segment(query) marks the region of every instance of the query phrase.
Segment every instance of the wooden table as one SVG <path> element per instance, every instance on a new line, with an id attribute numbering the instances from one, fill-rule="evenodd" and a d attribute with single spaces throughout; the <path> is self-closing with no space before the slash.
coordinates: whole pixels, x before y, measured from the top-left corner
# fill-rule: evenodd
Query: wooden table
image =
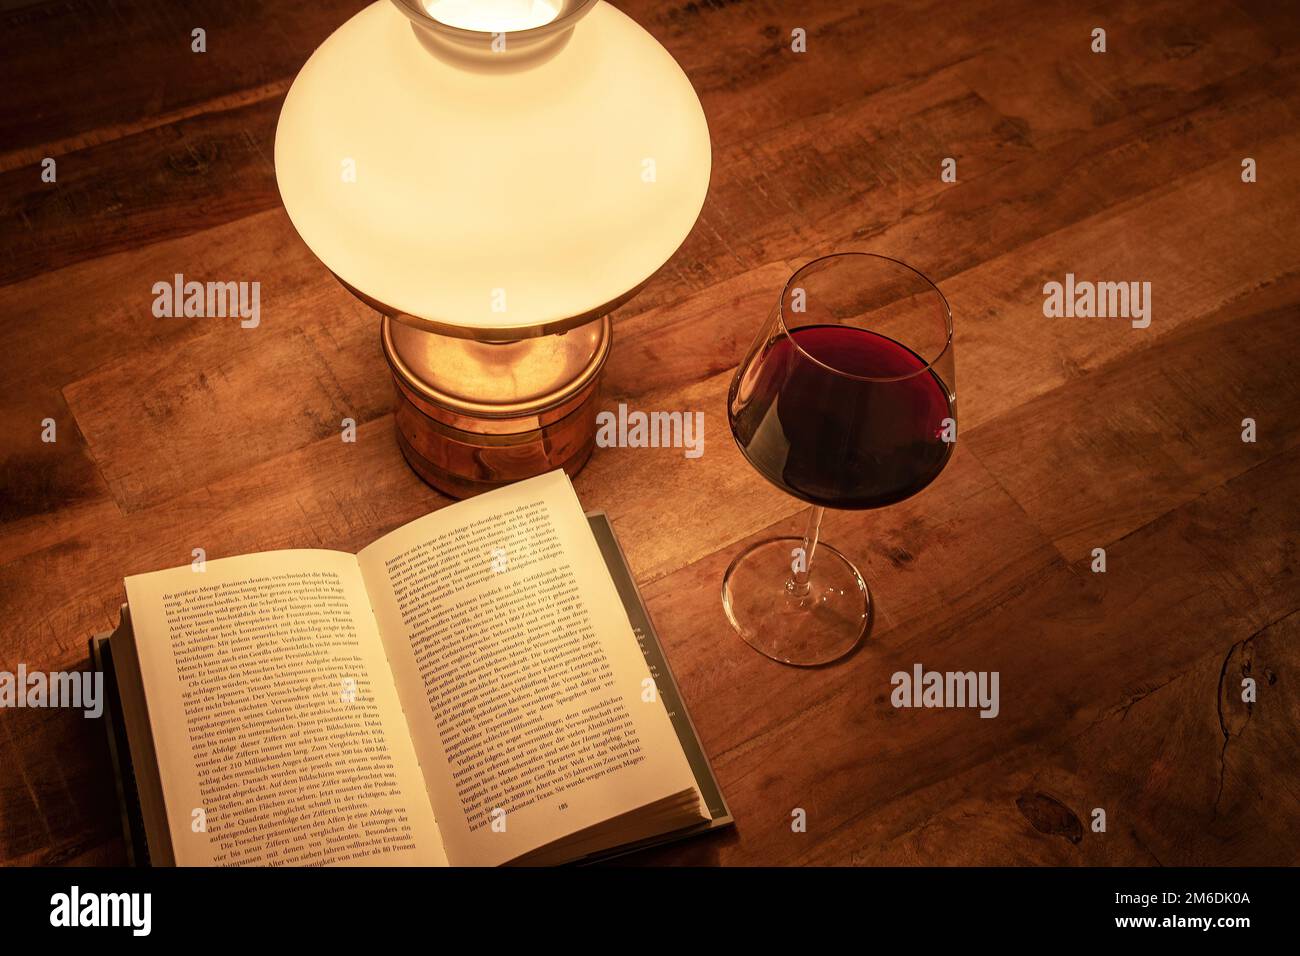
<path id="1" fill-rule="evenodd" d="M 575 483 L 585 505 L 612 514 L 738 822 L 734 832 L 641 855 L 643 861 L 742 864 L 1282 864 L 1300 861 L 1300 590 L 1296 578 L 1300 448 L 1300 269 L 1300 13 L 1268 1 L 1103 3 L 1090 13 L 1069 0 L 800 3 L 618 2 L 675 55 L 701 94 L 716 150 L 710 196 L 690 240 L 617 319 L 604 406 L 706 412 L 705 455 L 692 461 L 675 449 L 600 449 Z M 84 668 L 87 636 L 115 625 L 124 575 L 187 563 L 195 546 L 213 557 L 288 547 L 354 548 L 446 502 L 406 468 L 393 438 L 392 398 L 375 316 L 341 288 L 298 239 L 279 203 L 270 156 L 282 95 L 311 50 L 363 2 L 50 1 L 0 11 L 0 196 L 6 225 L 0 240 L 0 670 Z M 950 468 L 924 494 L 880 512 L 828 514 L 824 537 L 860 562 L 878 605 L 870 643 L 843 665 L 801 672 L 763 659 L 731 634 L 718 599 L 722 571 L 748 540 L 799 530 L 804 510 L 745 465 L 728 434 L 724 403 L 731 372 L 794 265 L 829 249 L 878 250 L 914 264 L 939 282 L 955 312 L 962 434 Z M 0 714 L 0 858 L 9 863 L 116 863 L 124 857 L 102 726 L 65 710 L 11 710 Z M 894 709 L 889 675 L 919 662 L 929 669 L 999 671 L 1002 713 Z M 262 283 L 262 323 L 153 318 L 151 286 L 175 275 Z M 1069 273 L 1085 279 L 1152 282 L 1153 323 L 1043 317 L 1043 284 Z M 344 417 L 359 423 L 355 445 L 339 441 Z M 207 53 L 190 52 L 192 28 L 207 30 Z M 40 181 L 45 156 L 57 159 L 57 183 Z M 1242 678 L 1257 681 L 1257 703 L 1241 701 Z M 1093 28 L 1107 30 L 1107 52 L 1091 52 Z M 807 811 L 807 833 L 791 832 L 793 809 Z M 792 29 L 806 30 L 807 53 L 791 51 Z M 1106 573 L 1091 571 L 1093 548 L 1106 549 Z M 1242 419 L 1257 421 L 1257 442 L 1242 442 Z M 1245 157 L 1256 160 L 1258 182 L 1242 182 Z M 956 159 L 956 183 L 940 179 L 946 157 Z M 57 442 L 41 441 L 45 418 L 56 421 Z M 1106 832 L 1093 832 L 1094 807 L 1106 810 Z"/>

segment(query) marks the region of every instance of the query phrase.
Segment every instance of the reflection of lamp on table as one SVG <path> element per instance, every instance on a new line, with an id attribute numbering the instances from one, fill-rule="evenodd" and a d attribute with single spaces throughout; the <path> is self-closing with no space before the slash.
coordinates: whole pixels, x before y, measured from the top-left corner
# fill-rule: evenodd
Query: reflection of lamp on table
<path id="1" fill-rule="evenodd" d="M 559 467 L 575 474 L 592 451 L 599 377 L 612 341 L 608 312 L 630 298 L 685 240 L 703 204 L 710 172 L 708 129 L 697 96 L 676 62 L 648 33 L 603 0 L 379 0 L 342 25 L 308 60 L 286 96 L 277 131 L 274 164 L 285 209 L 308 247 L 353 293 L 384 315 L 381 340 L 398 388 L 397 431 L 407 461 L 426 481 L 457 497 Z"/>

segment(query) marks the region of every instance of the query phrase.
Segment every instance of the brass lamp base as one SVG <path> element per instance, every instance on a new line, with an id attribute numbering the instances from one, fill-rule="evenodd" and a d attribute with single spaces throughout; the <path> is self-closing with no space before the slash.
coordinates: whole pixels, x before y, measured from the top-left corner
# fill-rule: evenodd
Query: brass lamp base
<path id="1" fill-rule="evenodd" d="M 393 375 L 397 399 L 395 418 L 399 445 L 409 465 L 426 482 L 451 497 L 462 498 L 561 467 L 573 477 L 583 467 L 593 450 L 600 378 L 612 341 L 612 326 L 607 315 L 562 333 L 504 342 L 488 342 L 425 331 L 384 316 L 381 327 L 382 348 Z"/>

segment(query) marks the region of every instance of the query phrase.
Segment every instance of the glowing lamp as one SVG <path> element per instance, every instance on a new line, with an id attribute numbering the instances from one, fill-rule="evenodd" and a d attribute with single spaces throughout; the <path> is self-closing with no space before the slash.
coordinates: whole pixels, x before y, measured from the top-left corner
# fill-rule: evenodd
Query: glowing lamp
<path id="1" fill-rule="evenodd" d="M 312 54 L 290 87 L 276 128 L 275 171 L 286 211 L 305 243 L 348 289 L 382 314 L 381 341 L 396 385 L 398 442 L 418 475 L 458 497 L 560 466 L 575 474 L 592 451 L 600 374 L 612 342 L 608 312 L 627 300 L 665 263 L 688 235 L 705 201 L 711 162 L 707 125 L 697 96 L 678 64 L 645 30 L 603 0 L 378 0 L 349 20 Z"/>

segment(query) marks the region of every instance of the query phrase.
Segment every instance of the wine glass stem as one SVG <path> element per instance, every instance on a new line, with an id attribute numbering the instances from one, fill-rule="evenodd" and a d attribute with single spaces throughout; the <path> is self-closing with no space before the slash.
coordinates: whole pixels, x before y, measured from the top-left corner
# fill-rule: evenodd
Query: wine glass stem
<path id="1" fill-rule="evenodd" d="M 792 563 L 792 578 L 787 584 L 787 590 L 793 597 L 802 598 L 807 596 L 810 590 L 810 574 L 815 551 L 819 539 L 820 527 L 825 508 L 815 505 L 810 511 L 803 539 L 801 555 L 797 555 Z"/>

